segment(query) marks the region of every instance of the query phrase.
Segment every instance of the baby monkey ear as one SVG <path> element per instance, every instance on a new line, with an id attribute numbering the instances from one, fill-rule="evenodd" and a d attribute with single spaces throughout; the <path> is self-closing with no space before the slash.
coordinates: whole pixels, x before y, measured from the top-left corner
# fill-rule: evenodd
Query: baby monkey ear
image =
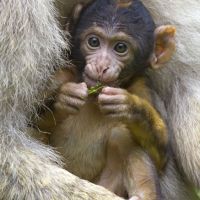
<path id="1" fill-rule="evenodd" d="M 170 25 L 165 25 L 157 27 L 154 33 L 155 37 L 155 41 L 154 50 L 152 55 L 150 59 L 150 66 L 154 69 L 160 68 L 162 65 L 163 64 L 170 60 L 175 50 L 175 37 L 176 29 L 174 26 Z"/>
<path id="2" fill-rule="evenodd" d="M 85 7 L 85 4 L 83 3 L 80 3 L 76 4 L 76 5 L 73 10 L 72 17 L 73 23 L 77 23 L 78 20 L 84 7 Z"/>
<path id="3" fill-rule="evenodd" d="M 70 19 L 68 23 L 66 23 L 65 29 L 67 32 L 71 32 L 76 25 L 84 8 L 85 6 L 85 4 L 83 3 L 79 3 L 74 6 L 70 15 Z"/>

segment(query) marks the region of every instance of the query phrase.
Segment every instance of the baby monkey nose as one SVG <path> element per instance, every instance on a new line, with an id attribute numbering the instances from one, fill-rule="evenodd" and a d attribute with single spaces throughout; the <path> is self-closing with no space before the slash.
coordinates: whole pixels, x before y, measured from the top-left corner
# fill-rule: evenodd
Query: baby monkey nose
<path id="1" fill-rule="evenodd" d="M 101 77 L 101 78 L 105 75 L 109 68 L 108 66 L 104 66 L 102 67 L 101 68 L 99 73 L 99 77 Z"/>
<path id="2" fill-rule="evenodd" d="M 109 53 L 103 53 L 105 54 L 101 54 L 96 61 L 95 65 L 96 69 L 96 71 L 98 75 L 99 80 L 101 80 L 101 81 L 107 76 L 112 63 L 112 60 L 108 54 Z"/>
<path id="3" fill-rule="evenodd" d="M 110 68 L 107 66 L 105 67 L 98 68 L 100 69 L 96 71 L 98 71 L 98 79 L 101 80 L 102 80 L 102 79 L 108 70 Z"/>

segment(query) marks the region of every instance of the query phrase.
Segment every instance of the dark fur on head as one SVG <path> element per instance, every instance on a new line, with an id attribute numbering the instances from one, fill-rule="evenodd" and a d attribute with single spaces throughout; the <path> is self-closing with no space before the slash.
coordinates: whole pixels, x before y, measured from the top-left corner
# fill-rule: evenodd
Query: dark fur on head
<path id="1" fill-rule="evenodd" d="M 106 30 L 111 29 L 115 31 L 122 31 L 134 38 L 135 42 L 136 40 L 137 47 L 136 51 L 134 55 L 134 61 L 131 65 L 129 71 L 139 72 L 143 71 L 147 64 L 148 59 L 153 50 L 154 42 L 154 35 L 155 25 L 153 20 L 149 12 L 139 0 L 132 0 L 130 5 L 127 7 L 119 7 L 116 0 L 96 0 L 83 9 L 73 31 L 72 30 L 73 42 L 72 59 L 77 60 L 77 57 L 79 62 L 77 63 L 79 69 L 83 70 L 85 63 L 80 63 L 80 61 L 84 59 L 80 51 L 80 36 L 83 31 L 95 25 L 99 26 Z"/>

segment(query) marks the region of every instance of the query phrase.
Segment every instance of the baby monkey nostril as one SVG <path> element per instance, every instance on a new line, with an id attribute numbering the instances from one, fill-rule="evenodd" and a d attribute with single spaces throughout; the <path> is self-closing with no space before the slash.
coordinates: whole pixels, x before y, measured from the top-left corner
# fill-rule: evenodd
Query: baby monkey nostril
<path id="1" fill-rule="evenodd" d="M 102 74 L 105 74 L 106 72 L 109 68 L 108 66 L 107 68 L 103 69 Z"/>

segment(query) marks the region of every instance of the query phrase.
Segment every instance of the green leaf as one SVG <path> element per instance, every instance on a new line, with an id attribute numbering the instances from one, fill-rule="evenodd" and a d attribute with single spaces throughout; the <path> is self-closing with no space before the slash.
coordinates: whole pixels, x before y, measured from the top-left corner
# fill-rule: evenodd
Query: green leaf
<path id="1" fill-rule="evenodd" d="M 88 93 L 89 95 L 99 93 L 97 92 L 101 92 L 99 91 L 104 87 L 103 84 L 102 84 L 98 82 L 96 86 L 93 86 L 88 89 Z"/>

